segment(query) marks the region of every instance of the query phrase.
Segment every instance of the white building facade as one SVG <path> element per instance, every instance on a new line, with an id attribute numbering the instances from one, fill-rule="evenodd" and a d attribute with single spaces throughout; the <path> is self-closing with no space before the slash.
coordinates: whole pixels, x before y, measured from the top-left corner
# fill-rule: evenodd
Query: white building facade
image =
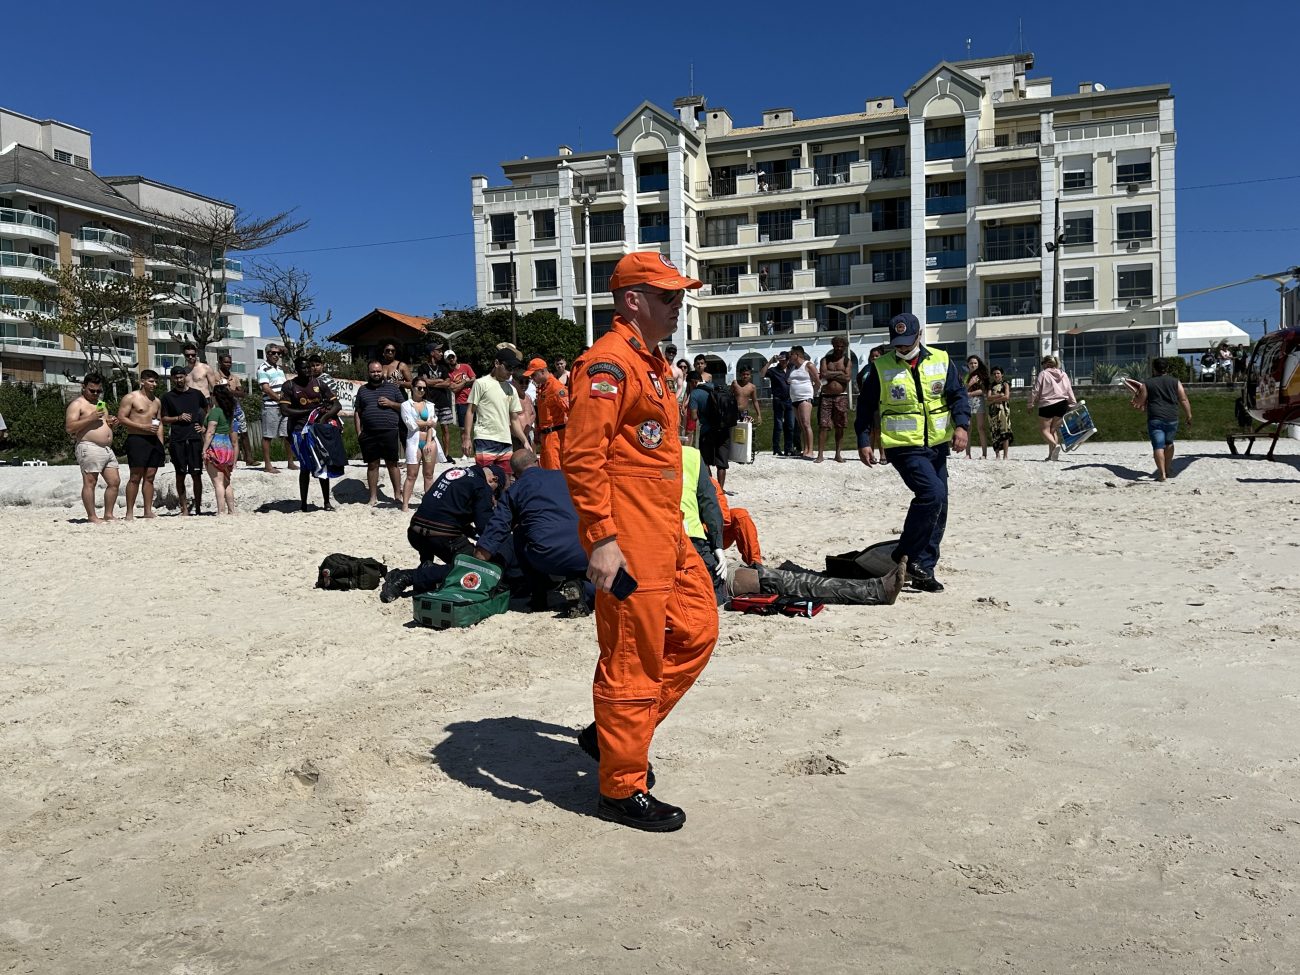
<path id="1" fill-rule="evenodd" d="M 706 286 L 687 300 L 675 342 L 681 355 L 705 354 L 722 360 L 730 372 L 798 343 L 818 358 L 845 329 L 858 358 L 885 338 L 884 325 L 897 312 L 912 311 L 927 325 L 927 340 L 957 356 L 976 354 L 1026 380 L 1050 345 L 1056 262 L 1060 262 L 1059 345 L 1068 370 L 1083 379 L 1097 362 L 1127 362 L 1176 352 L 1176 310 L 1156 307 L 1176 294 L 1174 100 L 1167 84 L 1114 90 L 1086 82 L 1069 94 L 1053 95 L 1051 78 L 1031 78 L 1032 54 L 938 64 L 903 95 L 869 100 L 861 112 L 801 121 L 789 107 L 765 111 L 761 125 L 737 128 L 724 108 L 710 108 L 701 96 L 677 99 L 672 113 L 646 102 L 617 125 L 608 151 L 518 159 L 502 165 L 509 184 L 493 188 L 485 176 L 472 177 L 477 297 L 481 307 L 516 306 L 521 314 L 544 307 L 585 324 L 589 304 L 595 334 L 607 329 L 613 310 L 607 279 L 619 257 L 633 250 L 659 250 Z M 584 290 L 589 250 L 592 285 L 590 303 Z"/>
<path id="2" fill-rule="evenodd" d="M 50 279 L 47 273 L 60 265 L 92 268 L 97 275 L 134 275 L 159 281 L 160 300 L 146 320 L 124 321 L 113 338 L 122 359 L 162 372 L 183 361 L 177 336 L 191 332 L 184 301 L 162 297 L 186 289 L 212 295 L 229 333 L 208 349 L 231 352 L 234 370 L 252 376 L 260 337 L 260 318 L 246 313 L 237 287 L 243 276 L 240 261 L 224 257 L 205 270 L 211 279 L 201 288 L 146 246 L 163 232 L 152 213 L 192 213 L 198 208 L 234 208 L 230 204 L 138 176 L 102 177 L 93 172 L 90 132 L 53 120 L 37 120 L 0 107 L 0 378 L 10 382 L 67 383 L 66 373 L 79 374 L 84 358 L 72 338 L 39 330 L 17 313 L 35 308 L 31 300 L 14 294 L 6 283 L 16 278 Z"/>

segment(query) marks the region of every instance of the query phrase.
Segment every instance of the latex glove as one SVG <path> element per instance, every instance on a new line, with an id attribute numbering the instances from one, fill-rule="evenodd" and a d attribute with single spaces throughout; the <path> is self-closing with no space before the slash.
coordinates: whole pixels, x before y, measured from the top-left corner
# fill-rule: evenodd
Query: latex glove
<path id="1" fill-rule="evenodd" d="M 715 560 L 716 561 L 715 574 L 720 581 L 724 581 L 727 577 L 727 560 L 723 549 L 719 548 L 714 550 Z"/>

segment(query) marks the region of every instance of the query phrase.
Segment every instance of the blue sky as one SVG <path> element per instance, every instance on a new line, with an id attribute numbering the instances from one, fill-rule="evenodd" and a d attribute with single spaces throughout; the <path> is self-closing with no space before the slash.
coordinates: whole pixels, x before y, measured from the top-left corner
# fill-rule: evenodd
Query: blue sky
<path id="1" fill-rule="evenodd" d="M 71 2 L 56 22 L 42 4 L 10 4 L 0 105 L 32 116 L 55 118 L 93 131 L 95 167 L 101 174 L 140 174 L 232 201 L 258 215 L 295 207 L 311 226 L 278 246 L 282 258 L 312 272 L 320 303 L 341 327 L 377 305 L 419 314 L 474 302 L 469 176 L 479 172 L 500 184 L 502 159 L 552 154 L 561 142 L 588 149 L 609 147 L 613 126 L 646 98 L 666 107 L 687 91 L 693 63 L 695 91 L 729 110 L 738 125 L 756 124 L 764 107 L 789 106 L 802 118 L 860 110 L 867 96 L 899 95 L 937 61 L 964 57 L 1003 54 L 1022 46 L 1037 56 L 1036 76 L 1053 76 L 1058 94 L 1087 79 L 1114 87 L 1165 82 L 1173 85 L 1178 136 L 1178 273 L 1181 293 L 1300 263 L 1300 129 L 1294 122 L 1295 36 L 1276 3 L 1144 3 L 1032 6 L 953 4 L 841 5 L 837 4 L 601 5 L 267 2 L 256 8 L 150 2 L 129 7 Z M 1277 324 L 1277 295 L 1270 284 L 1257 284 L 1182 303 L 1183 320 L 1265 318 Z"/>

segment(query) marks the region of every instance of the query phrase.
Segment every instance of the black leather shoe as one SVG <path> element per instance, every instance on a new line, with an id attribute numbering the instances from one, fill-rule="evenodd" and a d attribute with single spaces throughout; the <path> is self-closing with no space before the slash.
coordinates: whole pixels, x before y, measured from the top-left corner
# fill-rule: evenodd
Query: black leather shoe
<path id="1" fill-rule="evenodd" d="M 930 573 L 919 570 L 908 570 L 908 578 L 913 588 L 923 592 L 934 593 L 944 592 L 944 586 Z"/>
<path id="2" fill-rule="evenodd" d="M 415 570 L 391 569 L 385 575 L 380 594 L 381 602 L 389 603 L 402 596 L 406 588 L 412 584 Z"/>
<path id="3" fill-rule="evenodd" d="M 578 733 L 577 740 L 580 748 L 599 765 L 600 757 L 599 747 L 595 723 L 592 723 Z M 648 763 L 646 779 L 647 790 L 654 788 L 656 781 L 652 763 Z"/>
<path id="4" fill-rule="evenodd" d="M 645 831 L 666 832 L 679 829 L 685 824 L 685 814 L 682 809 L 660 801 L 646 792 L 637 792 L 625 799 L 611 799 L 601 794 L 598 805 L 598 815 L 602 819 Z"/>

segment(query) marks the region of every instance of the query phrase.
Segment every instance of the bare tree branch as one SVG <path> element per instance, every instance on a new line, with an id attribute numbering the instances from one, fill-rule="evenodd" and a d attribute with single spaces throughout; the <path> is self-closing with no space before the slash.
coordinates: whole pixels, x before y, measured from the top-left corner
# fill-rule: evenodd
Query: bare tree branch
<path id="1" fill-rule="evenodd" d="M 264 217 L 254 217 L 234 207 L 212 205 L 175 212 L 147 211 L 161 229 L 151 240 L 137 243 L 135 252 L 154 268 L 150 273 L 155 286 L 155 301 L 178 312 L 175 318 L 186 326 L 171 332 L 177 342 L 192 341 L 198 348 L 200 360 L 206 360 L 206 348 L 229 336 L 229 328 L 223 308 L 227 303 L 227 285 L 242 278 L 242 272 L 229 254 L 261 249 L 303 228 L 307 222 L 293 219 L 291 210 Z"/>
<path id="2" fill-rule="evenodd" d="M 264 260 L 255 264 L 251 273 L 260 281 L 260 285 L 248 293 L 246 300 L 267 307 L 269 320 L 275 328 L 286 351 L 286 356 L 291 359 L 299 350 L 316 347 L 316 332 L 332 319 L 332 310 L 327 310 L 322 314 L 317 312 L 315 298 L 311 291 L 311 275 L 307 272 L 294 266 L 284 267 L 272 261 Z M 298 331 L 296 338 L 290 334 L 290 323 L 296 323 Z"/>

